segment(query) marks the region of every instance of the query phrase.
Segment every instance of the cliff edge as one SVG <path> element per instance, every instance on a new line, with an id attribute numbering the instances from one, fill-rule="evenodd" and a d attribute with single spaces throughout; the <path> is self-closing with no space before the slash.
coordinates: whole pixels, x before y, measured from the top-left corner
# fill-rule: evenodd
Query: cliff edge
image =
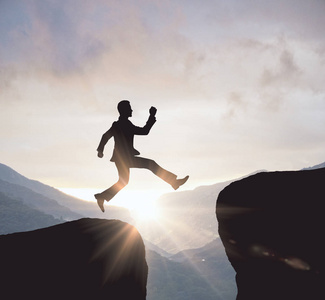
<path id="1" fill-rule="evenodd" d="M 324 200 L 325 168 L 308 171 L 259 173 L 231 184 L 220 193 L 217 202 L 216 211 L 219 224 L 219 233 L 226 250 L 228 258 L 236 272 L 236 280 L 238 291 L 237 300 L 311 299 L 325 299 L 325 254 L 324 231 L 325 226 L 324 209 Z"/>
<path id="2" fill-rule="evenodd" d="M 81 219 L 79 220 L 29 232 L 9 234 L 0 236 L 0 279 L 1 293 L 9 299 L 138 299 L 144 300 L 146 296 L 146 288 L 148 269 L 145 257 L 145 248 L 141 237 L 134 227 L 126 223 L 115 220 L 91 219 Z"/>

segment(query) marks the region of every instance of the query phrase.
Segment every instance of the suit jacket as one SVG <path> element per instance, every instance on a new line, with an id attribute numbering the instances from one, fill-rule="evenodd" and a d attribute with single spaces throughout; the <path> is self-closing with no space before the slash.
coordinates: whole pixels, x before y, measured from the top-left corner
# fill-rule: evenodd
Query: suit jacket
<path id="1" fill-rule="evenodd" d="M 111 161 L 115 162 L 120 161 L 127 162 L 135 156 L 141 153 L 135 149 L 133 145 L 134 139 L 134 135 L 147 135 L 152 127 L 156 121 L 155 117 L 150 115 L 144 127 L 140 127 L 136 126 L 130 121 L 126 118 L 122 118 L 120 117 L 118 121 L 113 122 L 112 126 L 107 132 L 103 134 L 99 145 L 97 151 L 103 152 L 106 144 L 111 137 L 114 137 L 115 144 L 113 153 Z"/>

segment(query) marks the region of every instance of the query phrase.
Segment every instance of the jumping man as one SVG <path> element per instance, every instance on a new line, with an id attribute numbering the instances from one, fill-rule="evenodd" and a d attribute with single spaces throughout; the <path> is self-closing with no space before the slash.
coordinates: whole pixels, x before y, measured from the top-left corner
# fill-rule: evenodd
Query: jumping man
<path id="1" fill-rule="evenodd" d="M 154 160 L 144 158 L 137 156 L 140 154 L 133 146 L 134 135 L 147 135 L 156 121 L 155 117 L 157 110 L 155 107 L 151 107 L 149 111 L 150 115 L 144 127 L 136 127 L 129 119 L 132 115 L 132 109 L 129 101 L 124 100 L 119 102 L 117 108 L 120 115 L 118 121 L 115 121 L 107 132 L 103 134 L 99 145 L 97 149 L 98 157 L 101 158 L 104 156 L 103 152 L 106 144 L 111 137 L 114 137 L 115 144 L 113 154 L 111 161 L 114 162 L 118 171 L 119 179 L 114 185 L 101 193 L 95 195 L 99 207 L 104 213 L 104 200 L 109 201 L 123 188 L 128 184 L 129 178 L 130 168 L 143 168 L 151 170 L 156 175 L 168 183 L 176 190 L 188 180 L 189 176 L 187 176 L 178 180 L 176 175 L 160 167 Z"/>

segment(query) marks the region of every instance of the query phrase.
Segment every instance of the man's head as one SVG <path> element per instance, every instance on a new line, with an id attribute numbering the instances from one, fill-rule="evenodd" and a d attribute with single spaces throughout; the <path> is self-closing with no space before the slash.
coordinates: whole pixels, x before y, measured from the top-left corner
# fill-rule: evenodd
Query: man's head
<path id="1" fill-rule="evenodd" d="M 127 100 L 123 100 L 119 102 L 117 108 L 120 115 L 120 116 L 125 117 L 131 117 L 132 115 L 132 111 L 133 111 L 131 107 L 130 102 Z"/>

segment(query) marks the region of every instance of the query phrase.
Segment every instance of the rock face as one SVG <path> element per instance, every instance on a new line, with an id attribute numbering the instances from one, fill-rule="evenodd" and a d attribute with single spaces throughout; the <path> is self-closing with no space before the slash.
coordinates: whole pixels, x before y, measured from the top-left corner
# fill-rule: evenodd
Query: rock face
<path id="1" fill-rule="evenodd" d="M 145 257 L 145 250 L 143 242 L 137 230 L 129 224 L 115 220 L 91 219 L 79 219 L 81 220 L 66 223 L 47 228 L 34 231 L 4 235 L 0 236 L 0 280 L 1 294 L 6 295 L 7 299 L 139 299 L 144 300 L 146 296 L 146 288 L 148 269 Z"/>
<path id="2" fill-rule="evenodd" d="M 219 232 L 228 257 L 237 274 L 236 279 L 238 291 L 237 300 L 300 299 L 325 299 L 325 253 L 324 230 L 325 226 L 324 210 L 325 198 L 324 194 L 325 180 L 325 168 L 309 171 L 260 173 L 242 180 L 232 183 L 219 194 L 216 211 L 219 224 Z"/>

